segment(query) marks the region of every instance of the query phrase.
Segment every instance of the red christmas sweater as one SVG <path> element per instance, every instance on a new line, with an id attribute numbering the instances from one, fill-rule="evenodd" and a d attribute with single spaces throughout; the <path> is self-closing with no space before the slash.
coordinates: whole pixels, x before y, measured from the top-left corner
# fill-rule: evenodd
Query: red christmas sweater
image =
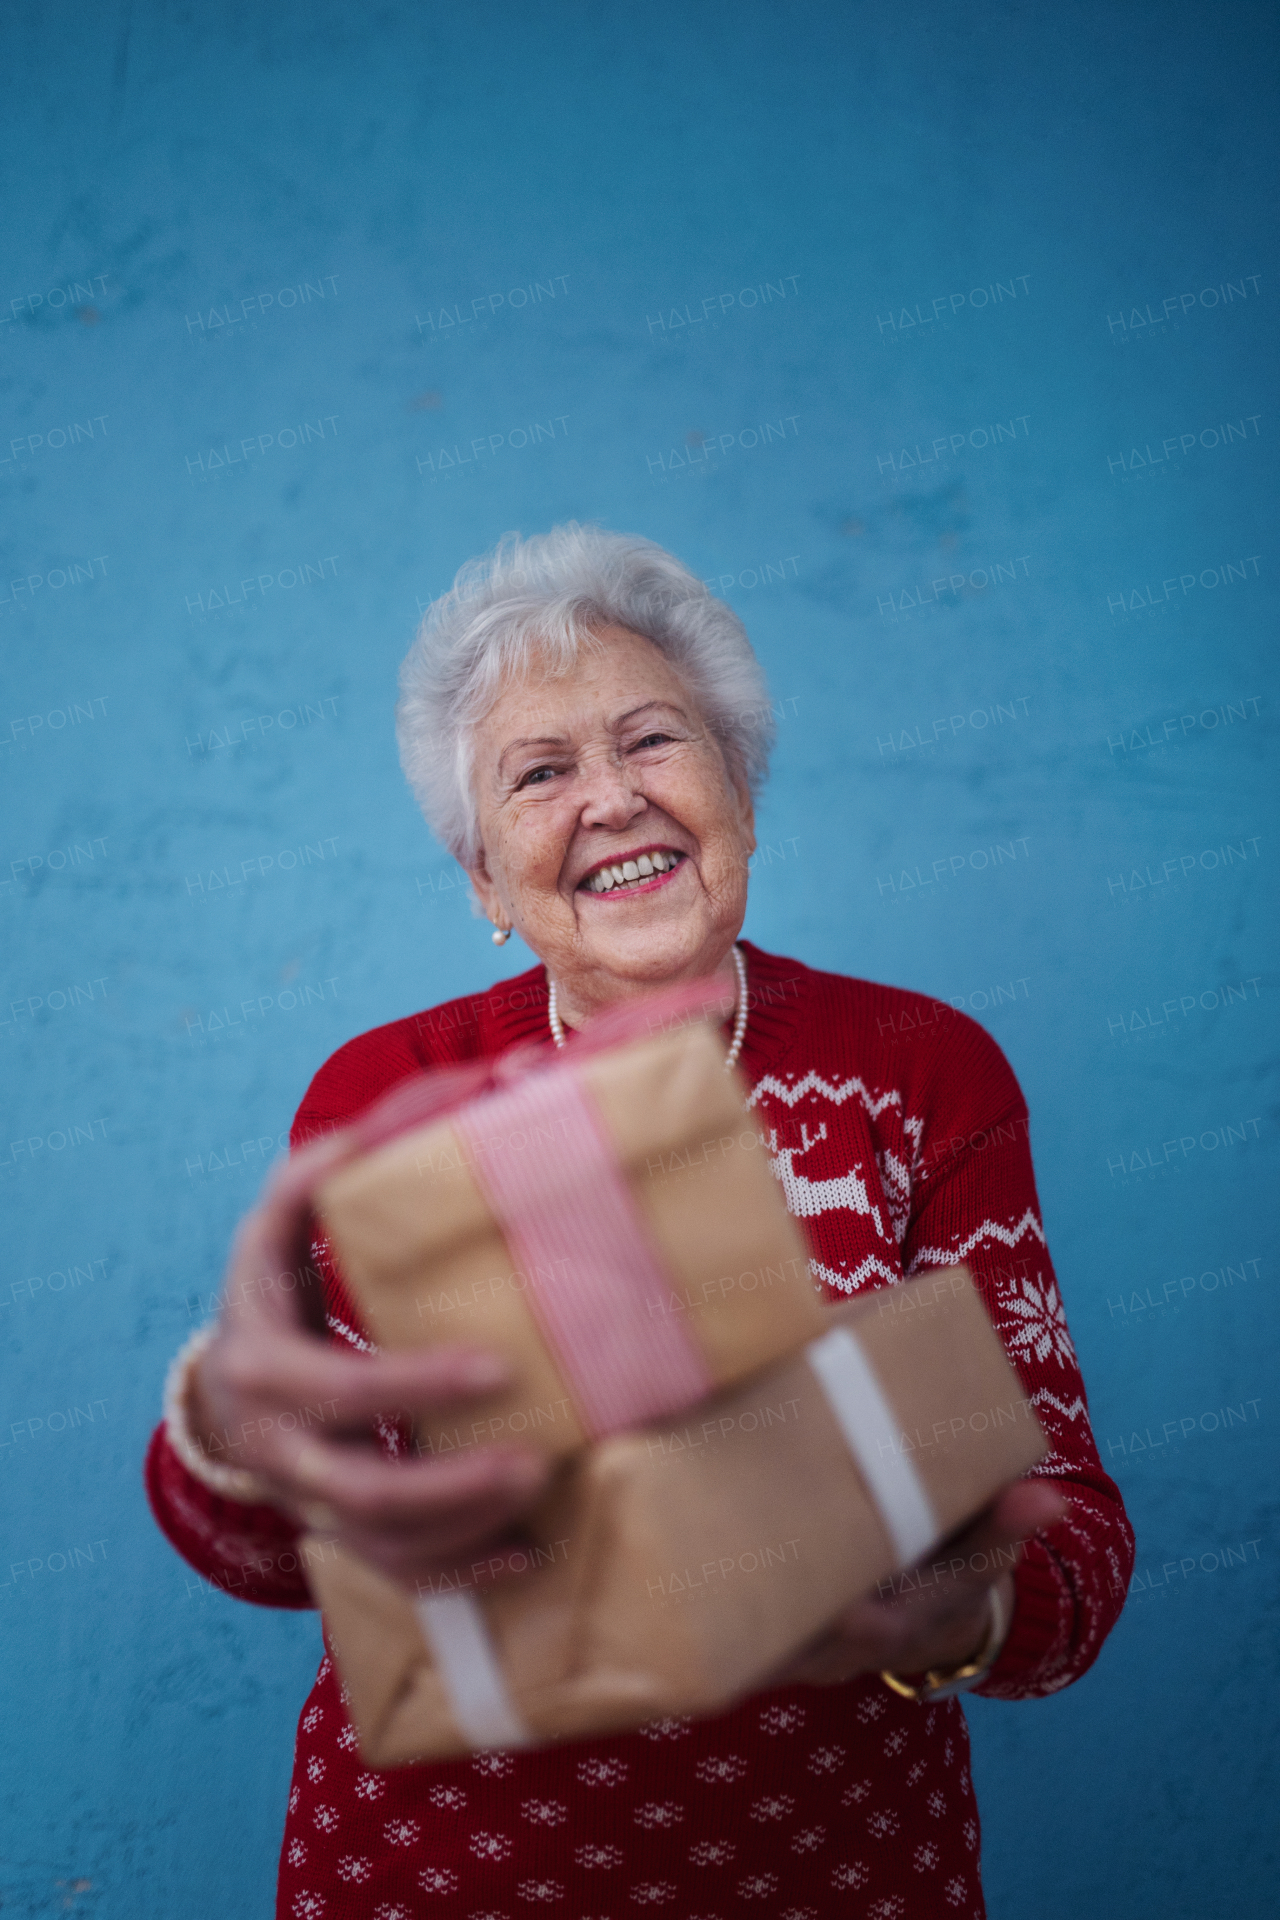
<path id="1" fill-rule="evenodd" d="M 935 1920 L 979 1920 L 984 1911 L 966 1721 L 958 1700 L 927 1706 L 898 1698 L 875 1676 L 832 1687 L 794 1685 L 759 1693 L 713 1719 L 657 1721 L 639 1732 L 381 1772 L 363 1766 L 332 1662 L 326 1656 L 301 1714 L 281 1857 L 277 1913 L 281 1920 L 535 1920 L 619 1920 L 652 1912 L 655 1920 Z M 980 1693 L 1003 1699 L 1035 1698 L 1064 1688 L 1088 1669 L 1121 1608 L 1132 1566 L 1133 1540 L 1117 1488 L 1100 1467 L 1078 1366 L 1045 1243 L 1033 1177 L 1025 1101 L 1001 1050 L 976 1023 L 928 997 L 818 971 L 746 945 L 751 1008 L 742 1060 L 774 1171 L 811 1244 L 814 1270 L 834 1298 L 889 1285 L 928 1267 L 967 1261 L 1053 1447 L 1037 1472 L 1062 1484 L 1072 1502 L 1069 1518 L 1031 1544 L 1017 1569 L 1013 1627 Z M 421 1069 L 491 1055 L 547 1033 L 546 977 L 542 969 L 363 1035 L 341 1048 L 315 1076 L 293 1124 L 295 1146 L 352 1118 L 398 1080 Z M 207 1581 L 259 1605 L 310 1607 L 292 1526 L 272 1508 L 239 1506 L 211 1494 L 185 1470 L 158 1429 L 148 1456 L 148 1489 L 160 1527 Z M 326 1248 L 319 1241 L 333 1337 L 361 1347 L 366 1339 Z"/>

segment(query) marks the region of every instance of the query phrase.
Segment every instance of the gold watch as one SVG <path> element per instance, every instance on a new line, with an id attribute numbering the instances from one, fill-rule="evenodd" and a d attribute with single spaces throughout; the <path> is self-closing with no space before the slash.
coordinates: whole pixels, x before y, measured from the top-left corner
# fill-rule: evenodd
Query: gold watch
<path id="1" fill-rule="evenodd" d="M 994 1663 L 1004 1642 L 1010 1623 L 1004 1600 L 995 1584 L 987 1589 L 989 1625 L 982 1647 L 970 1660 L 953 1669 L 931 1669 L 926 1672 L 923 1684 L 916 1686 L 887 1670 L 880 1670 L 880 1678 L 896 1693 L 904 1698 L 925 1703 L 949 1697 L 970 1689 L 984 1677 Z"/>

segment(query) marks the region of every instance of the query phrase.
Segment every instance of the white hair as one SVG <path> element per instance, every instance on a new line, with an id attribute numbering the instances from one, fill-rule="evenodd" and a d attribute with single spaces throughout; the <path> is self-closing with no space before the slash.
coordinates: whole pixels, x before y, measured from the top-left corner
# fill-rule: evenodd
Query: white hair
<path id="1" fill-rule="evenodd" d="M 510 533 L 489 553 L 464 565 L 450 590 L 430 605 L 401 669 L 396 731 L 403 770 L 432 832 L 465 867 L 473 864 L 479 848 L 472 782 L 471 731 L 493 703 L 507 677 L 525 671 L 536 655 L 551 674 L 567 670 L 604 625 L 616 625 L 648 638 L 670 662 L 686 685 L 709 732 L 719 741 L 731 774 L 756 794 L 765 777 L 774 736 L 773 716 L 763 672 L 738 616 L 672 555 L 651 541 L 570 522 L 528 539 Z"/>

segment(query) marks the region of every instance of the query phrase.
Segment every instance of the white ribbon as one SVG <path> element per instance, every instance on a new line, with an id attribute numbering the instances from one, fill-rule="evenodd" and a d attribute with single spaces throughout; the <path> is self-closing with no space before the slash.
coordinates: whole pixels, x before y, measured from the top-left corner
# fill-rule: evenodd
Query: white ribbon
<path id="1" fill-rule="evenodd" d="M 935 1544 L 942 1531 L 916 1467 L 900 1448 L 893 1411 L 859 1342 L 849 1329 L 841 1326 L 809 1344 L 804 1352 L 873 1498 L 902 1566 L 914 1563 Z M 521 1747 L 532 1743 L 532 1736 L 512 1701 L 482 1610 L 469 1592 L 419 1597 L 413 1607 L 441 1679 L 458 1730 L 472 1748 L 483 1749 Z"/>
<path id="2" fill-rule="evenodd" d="M 469 1745 L 479 1749 L 508 1748 L 530 1744 L 531 1736 L 512 1700 L 482 1611 L 470 1593 L 458 1592 L 419 1598 L 414 1604 L 415 1612 L 444 1687 L 457 1728 Z"/>
<path id="3" fill-rule="evenodd" d="M 912 1461 L 901 1451 L 895 1429 L 895 1417 L 861 1345 L 849 1328 L 839 1327 L 807 1345 L 806 1355 L 884 1522 L 901 1565 L 912 1565 L 937 1542 L 941 1530 L 924 1485 Z"/>

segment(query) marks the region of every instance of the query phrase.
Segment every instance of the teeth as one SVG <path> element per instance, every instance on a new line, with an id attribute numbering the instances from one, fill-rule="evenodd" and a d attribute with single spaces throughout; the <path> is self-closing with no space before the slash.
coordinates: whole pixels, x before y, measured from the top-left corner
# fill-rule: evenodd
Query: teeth
<path id="1" fill-rule="evenodd" d="M 600 869 L 592 876 L 587 884 L 596 893 L 604 893 L 618 887 L 634 885 L 643 880 L 675 869 L 683 856 L 673 851 L 666 852 L 656 851 L 625 862 Z"/>

